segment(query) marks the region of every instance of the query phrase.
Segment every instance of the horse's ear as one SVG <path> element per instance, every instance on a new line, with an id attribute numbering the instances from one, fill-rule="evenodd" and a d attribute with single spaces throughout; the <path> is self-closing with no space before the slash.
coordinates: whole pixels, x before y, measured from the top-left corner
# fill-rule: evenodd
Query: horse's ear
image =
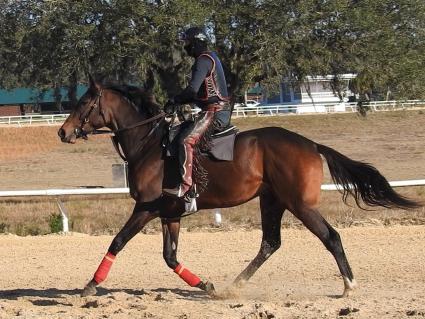
<path id="1" fill-rule="evenodd" d="M 145 91 L 151 92 L 152 91 L 155 84 L 154 74 L 152 70 L 152 69 L 149 68 L 146 74 L 146 82 L 145 80 L 144 87 Z"/>
<path id="2" fill-rule="evenodd" d="M 98 91 L 100 89 L 100 85 L 94 80 L 93 76 L 89 73 L 88 75 L 89 79 L 89 89 L 96 91 Z"/>

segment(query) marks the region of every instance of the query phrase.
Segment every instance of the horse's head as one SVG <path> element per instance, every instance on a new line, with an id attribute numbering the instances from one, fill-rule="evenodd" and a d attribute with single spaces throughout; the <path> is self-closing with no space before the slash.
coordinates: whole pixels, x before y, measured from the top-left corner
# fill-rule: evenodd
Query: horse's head
<path id="1" fill-rule="evenodd" d="M 147 82 L 143 88 L 128 85 L 112 85 L 104 86 L 94 81 L 90 75 L 89 80 L 89 88 L 80 99 L 67 119 L 57 133 L 63 142 L 71 143 L 75 143 L 76 139 L 81 137 L 86 138 L 88 134 L 102 127 L 107 127 L 115 132 L 116 131 L 127 127 L 131 127 L 134 123 L 153 118 L 161 112 L 161 107 L 156 101 L 152 93 L 153 83 L 153 75 L 150 71 Z"/>
<path id="2" fill-rule="evenodd" d="M 58 132 L 59 137 L 61 138 L 62 142 L 75 143 L 76 139 L 81 137 L 86 139 L 86 135 L 102 127 L 108 126 L 110 120 L 110 116 L 103 106 L 105 105 L 104 96 L 103 98 L 104 89 L 101 85 L 95 82 L 91 76 L 89 78 L 89 88 L 80 99 Z"/>

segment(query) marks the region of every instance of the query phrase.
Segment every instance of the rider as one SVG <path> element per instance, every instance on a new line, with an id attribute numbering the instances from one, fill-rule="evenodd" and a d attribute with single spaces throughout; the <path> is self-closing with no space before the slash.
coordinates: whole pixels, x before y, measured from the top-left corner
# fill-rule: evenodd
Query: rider
<path id="1" fill-rule="evenodd" d="M 226 82 L 222 65 L 216 53 L 208 50 L 208 37 L 200 27 L 191 27 L 181 34 L 180 38 L 184 43 L 184 48 L 188 55 L 195 59 L 192 69 L 192 75 L 188 85 L 182 92 L 166 103 L 164 112 L 171 113 L 175 111 L 176 106 L 189 103 L 194 103 L 201 109 L 195 121 L 187 123 L 188 127 L 180 134 L 179 157 L 180 170 L 182 181 L 176 188 L 168 189 L 163 189 L 164 192 L 181 198 L 192 187 L 192 175 L 193 153 L 195 145 L 213 122 L 219 130 L 226 127 L 230 124 L 231 111 Z"/>

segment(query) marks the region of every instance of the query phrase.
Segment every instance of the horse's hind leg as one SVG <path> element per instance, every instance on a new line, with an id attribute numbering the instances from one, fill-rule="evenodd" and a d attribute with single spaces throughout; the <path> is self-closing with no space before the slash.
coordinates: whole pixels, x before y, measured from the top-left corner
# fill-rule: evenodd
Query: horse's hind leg
<path id="1" fill-rule="evenodd" d="M 94 295 L 96 292 L 96 286 L 105 280 L 108 274 L 116 255 L 122 250 L 129 240 L 135 236 L 146 224 L 159 215 L 158 213 L 146 210 L 143 204 L 136 204 L 132 214 L 127 222 L 113 240 L 106 254 L 94 275 L 93 279 L 88 283 L 81 294 L 84 298 L 84 296 Z"/>
<path id="2" fill-rule="evenodd" d="M 180 226 L 180 218 L 172 219 L 165 219 L 165 218 L 161 220 L 162 224 L 163 240 L 163 257 L 168 267 L 172 269 L 182 279 L 190 286 L 199 288 L 205 291 L 211 295 L 214 295 L 215 291 L 214 287 L 211 283 L 202 281 L 199 277 L 194 274 L 180 263 L 177 260 L 177 254 L 178 242 Z"/>
<path id="3" fill-rule="evenodd" d="M 342 296 L 346 297 L 357 285 L 343 248 L 340 236 L 336 230 L 322 217 L 317 209 L 305 207 L 300 207 L 294 211 L 294 215 L 301 220 L 304 225 L 314 234 L 320 239 L 327 249 L 334 256 L 344 281 L 344 292 Z"/>
<path id="4" fill-rule="evenodd" d="M 277 250 L 278 250 L 281 244 L 281 235 L 280 231 L 281 227 L 281 220 L 285 209 L 279 203 L 271 192 L 270 192 L 260 195 L 260 202 L 262 225 L 262 230 L 263 234 L 260 249 L 257 255 L 250 263 L 237 277 L 234 281 L 234 285 L 240 286 L 243 282 L 248 281 L 267 259 Z"/>

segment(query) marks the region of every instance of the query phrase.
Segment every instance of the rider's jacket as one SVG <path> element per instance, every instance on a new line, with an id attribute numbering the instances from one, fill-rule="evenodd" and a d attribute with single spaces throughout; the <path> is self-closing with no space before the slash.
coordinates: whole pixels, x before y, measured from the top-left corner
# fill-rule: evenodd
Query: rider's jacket
<path id="1" fill-rule="evenodd" d="M 201 108 L 206 105 L 217 103 L 221 101 L 226 102 L 229 100 L 226 82 L 222 65 L 216 53 L 214 52 L 206 52 L 197 57 L 196 61 L 192 69 L 192 79 L 196 79 L 198 77 L 204 77 L 197 93 L 196 100 L 197 103 Z"/>
<path id="2" fill-rule="evenodd" d="M 211 51 L 207 51 L 200 54 L 196 59 L 192 67 L 192 76 L 187 88 L 182 93 L 175 97 L 176 102 L 181 103 L 188 103 L 193 102 L 197 104 L 201 109 L 206 110 L 209 105 L 216 104 L 223 102 L 227 102 L 229 99 L 226 82 L 222 65 L 216 53 Z"/>

